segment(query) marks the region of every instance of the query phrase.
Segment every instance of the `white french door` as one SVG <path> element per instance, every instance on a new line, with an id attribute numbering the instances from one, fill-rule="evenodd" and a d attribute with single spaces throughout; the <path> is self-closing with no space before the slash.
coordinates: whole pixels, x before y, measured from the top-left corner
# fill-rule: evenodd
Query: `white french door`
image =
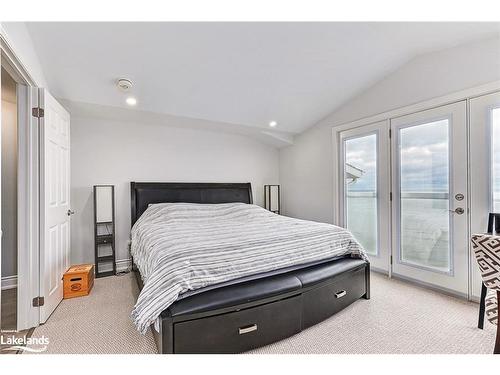
<path id="1" fill-rule="evenodd" d="M 500 92 L 470 99 L 470 169 L 471 233 L 484 233 L 487 229 L 488 213 L 500 213 Z M 471 252 L 471 296 L 479 299 L 481 287 L 481 280 L 475 258 Z"/>
<path id="2" fill-rule="evenodd" d="M 392 119 L 391 118 L 392 182 L 392 247 L 393 251 L 392 274 L 417 281 L 464 296 L 468 296 L 468 244 L 467 143 L 466 102 L 464 101 Z"/>
<path id="3" fill-rule="evenodd" d="M 489 212 L 500 213 L 500 91 L 387 120 L 336 132 L 335 140 L 338 153 L 339 209 L 338 224 L 348 228 L 366 250 L 374 269 L 386 271 L 391 275 L 412 280 L 476 300 L 480 294 L 481 281 L 469 242 L 470 234 L 486 232 Z"/>
<path id="4" fill-rule="evenodd" d="M 374 124 L 346 131 L 340 133 L 340 164 L 339 168 L 341 175 L 339 189 L 342 199 L 340 207 L 340 224 L 348 229 L 368 253 L 372 268 L 389 272 L 390 237 L 390 221 L 385 219 L 390 216 L 389 193 L 390 182 L 388 165 L 389 155 L 389 141 L 388 120 Z"/>
<path id="5" fill-rule="evenodd" d="M 348 229 L 366 250 L 373 268 L 399 277 L 413 280 L 464 296 L 468 296 L 468 222 L 466 101 L 456 103 L 340 132 L 339 137 L 339 168 L 340 224 Z"/>
<path id="6" fill-rule="evenodd" d="M 40 119 L 40 195 L 41 199 L 40 214 L 40 293 L 44 300 L 40 307 L 40 323 L 44 323 L 60 302 L 63 296 L 62 276 L 69 266 L 70 234 L 70 115 L 46 90 L 40 89 L 39 101 L 40 107 L 44 109 L 44 115 Z"/>

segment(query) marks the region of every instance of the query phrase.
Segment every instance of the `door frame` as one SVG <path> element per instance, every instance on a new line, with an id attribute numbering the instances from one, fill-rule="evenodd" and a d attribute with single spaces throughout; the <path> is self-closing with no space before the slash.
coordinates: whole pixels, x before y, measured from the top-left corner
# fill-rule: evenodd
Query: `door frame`
<path id="1" fill-rule="evenodd" d="M 407 115 L 459 102 L 466 101 L 467 105 L 466 121 L 466 125 L 468 133 L 468 155 L 470 155 L 470 101 L 475 98 L 497 92 L 500 92 L 500 80 L 492 82 L 458 91 L 440 97 L 436 97 L 413 104 L 393 109 L 373 115 L 364 117 L 350 121 L 331 124 L 332 138 L 333 179 L 332 183 L 333 189 L 332 193 L 333 197 L 332 203 L 333 207 L 333 224 L 341 226 L 341 218 L 340 201 L 342 198 L 340 191 L 338 179 L 340 168 L 340 160 L 339 156 L 340 148 L 340 132 L 352 129 L 363 127 L 381 121 L 390 121 L 390 119 Z M 469 280 L 469 291 L 466 299 L 473 300 L 477 299 L 471 291 L 471 286 Z M 437 289 L 446 293 L 456 295 L 456 294 L 418 282 L 419 284 L 432 289 Z M 467 177 L 468 190 L 470 193 L 470 172 Z M 472 272 L 471 269 L 473 264 L 469 259 L 469 276 Z M 469 214 L 467 226 L 470 232 L 470 216 Z M 468 253 L 471 254 L 471 246 L 468 242 Z M 389 271 L 389 277 L 391 277 L 391 271 Z"/>
<path id="2" fill-rule="evenodd" d="M 487 214 L 492 211 L 492 165 L 490 165 L 492 148 L 491 130 L 491 110 L 499 108 L 497 104 L 500 97 L 500 91 L 477 97 L 471 99 L 469 105 L 469 116 L 470 126 L 469 131 L 470 179 L 475 182 L 470 184 L 469 188 L 470 194 L 469 200 L 471 209 L 470 213 L 471 220 L 469 230 L 470 234 L 484 232 L 487 226 Z M 479 301 L 482 282 L 478 267 L 473 267 L 470 276 L 470 292 L 472 300 Z M 481 179 L 476 173 L 478 165 L 484 165 L 489 164 L 488 174 L 486 179 Z M 470 261 L 473 265 L 476 262 L 474 252 L 470 249 Z"/>
<path id="3" fill-rule="evenodd" d="M 38 89 L 35 81 L 14 51 L 3 31 L 0 27 L 0 57 L 2 65 L 18 83 L 18 231 L 18 267 L 17 284 L 18 288 L 17 315 L 17 329 L 22 330 L 31 328 L 39 325 L 39 308 L 33 306 L 33 299 L 39 295 L 39 183 L 39 133 L 38 120 L 32 116 L 31 109 L 38 106 Z"/>

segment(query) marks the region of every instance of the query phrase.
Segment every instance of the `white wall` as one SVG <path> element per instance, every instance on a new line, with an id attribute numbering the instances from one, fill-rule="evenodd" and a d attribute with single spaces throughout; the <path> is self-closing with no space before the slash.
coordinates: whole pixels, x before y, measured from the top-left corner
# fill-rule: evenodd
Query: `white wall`
<path id="1" fill-rule="evenodd" d="M 2 258 L 1 263 L 2 268 L 1 273 L 2 277 L 17 276 L 17 158 L 18 154 L 17 143 L 17 132 L 18 128 L 17 123 L 16 83 L 6 73 L 2 68 L 1 87 L 2 91 L 1 110 L 1 194 L 2 198 L 1 203 L 1 222 L 3 234 L 1 240 L 1 254 Z"/>
<path id="2" fill-rule="evenodd" d="M 94 262 L 93 216 L 92 186 L 96 184 L 115 184 L 116 229 L 117 233 L 116 242 L 117 260 L 129 258 L 127 246 L 130 230 L 130 192 L 129 185 L 130 181 L 197 182 L 251 182 L 254 195 L 254 203 L 263 205 L 263 184 L 278 183 L 279 175 L 279 153 L 277 149 L 246 136 L 180 127 L 175 124 L 157 124 L 128 122 L 79 117 L 71 117 L 71 193 L 72 209 L 77 212 L 72 216 L 71 263 Z"/>
<path id="3" fill-rule="evenodd" d="M 41 65 L 37 55 L 35 46 L 24 22 L 0 22 L 0 33 L 8 43 L 25 68 L 27 70 L 38 87 L 48 88 L 46 79 Z"/>
<path id="4" fill-rule="evenodd" d="M 464 45 L 418 57 L 342 106 L 313 127 L 296 137 L 294 145 L 280 150 L 280 182 L 282 186 L 282 194 L 283 210 L 286 215 L 307 219 L 333 223 L 334 212 L 333 191 L 334 178 L 333 174 L 332 127 L 344 123 L 384 112 L 490 82 L 500 80 L 500 40 L 495 38 L 475 43 Z"/>

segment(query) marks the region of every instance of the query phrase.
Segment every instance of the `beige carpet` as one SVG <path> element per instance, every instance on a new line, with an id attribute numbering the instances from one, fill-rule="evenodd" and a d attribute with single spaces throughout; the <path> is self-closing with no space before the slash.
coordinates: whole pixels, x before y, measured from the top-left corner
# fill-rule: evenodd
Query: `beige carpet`
<path id="1" fill-rule="evenodd" d="M 478 305 L 415 286 L 402 281 L 387 278 L 379 274 L 372 273 L 372 285 L 371 300 L 359 300 L 329 319 L 288 339 L 253 351 L 253 353 L 328 353 L 351 354 L 413 354 L 484 353 L 493 353 L 496 326 L 485 323 L 485 330 L 477 329 Z"/>
<path id="2" fill-rule="evenodd" d="M 253 351 L 251 353 L 340 353 L 348 354 L 367 353 L 492 353 L 496 328 L 487 322 L 483 331 L 476 328 L 478 305 L 430 291 L 396 280 L 388 280 L 384 275 L 372 274 L 372 300 L 360 300 L 329 319 L 290 338 Z M 47 322 L 35 330 L 34 337 L 44 335 L 49 338 L 48 353 L 155 353 L 156 349 L 151 333 L 141 336 L 135 329 L 129 317 L 137 291 L 133 274 L 123 276 L 98 279 L 90 297 L 64 300 Z"/>
<path id="3" fill-rule="evenodd" d="M 130 318 L 130 314 L 138 294 L 138 287 L 133 274 L 127 274 L 123 276 L 116 276 L 97 279 L 89 296 L 63 300 L 45 324 L 36 328 L 32 337 L 46 337 L 50 340 L 46 353 L 51 353 L 128 354 L 139 354 L 158 353 L 151 331 L 144 336 L 138 332 Z M 34 349 L 40 346 L 33 346 Z"/>

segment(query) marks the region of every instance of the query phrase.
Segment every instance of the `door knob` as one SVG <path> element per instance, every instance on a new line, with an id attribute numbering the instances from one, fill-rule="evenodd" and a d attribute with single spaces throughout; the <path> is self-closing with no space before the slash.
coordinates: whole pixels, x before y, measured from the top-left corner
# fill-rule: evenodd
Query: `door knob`
<path id="1" fill-rule="evenodd" d="M 69 209 L 68 208 L 67 215 L 70 216 L 72 215 L 75 214 L 75 211 L 73 211 Z"/>
<path id="2" fill-rule="evenodd" d="M 464 209 L 460 207 L 459 207 L 454 210 L 449 210 L 450 212 L 455 213 L 459 215 L 462 215 L 464 213 Z"/>

